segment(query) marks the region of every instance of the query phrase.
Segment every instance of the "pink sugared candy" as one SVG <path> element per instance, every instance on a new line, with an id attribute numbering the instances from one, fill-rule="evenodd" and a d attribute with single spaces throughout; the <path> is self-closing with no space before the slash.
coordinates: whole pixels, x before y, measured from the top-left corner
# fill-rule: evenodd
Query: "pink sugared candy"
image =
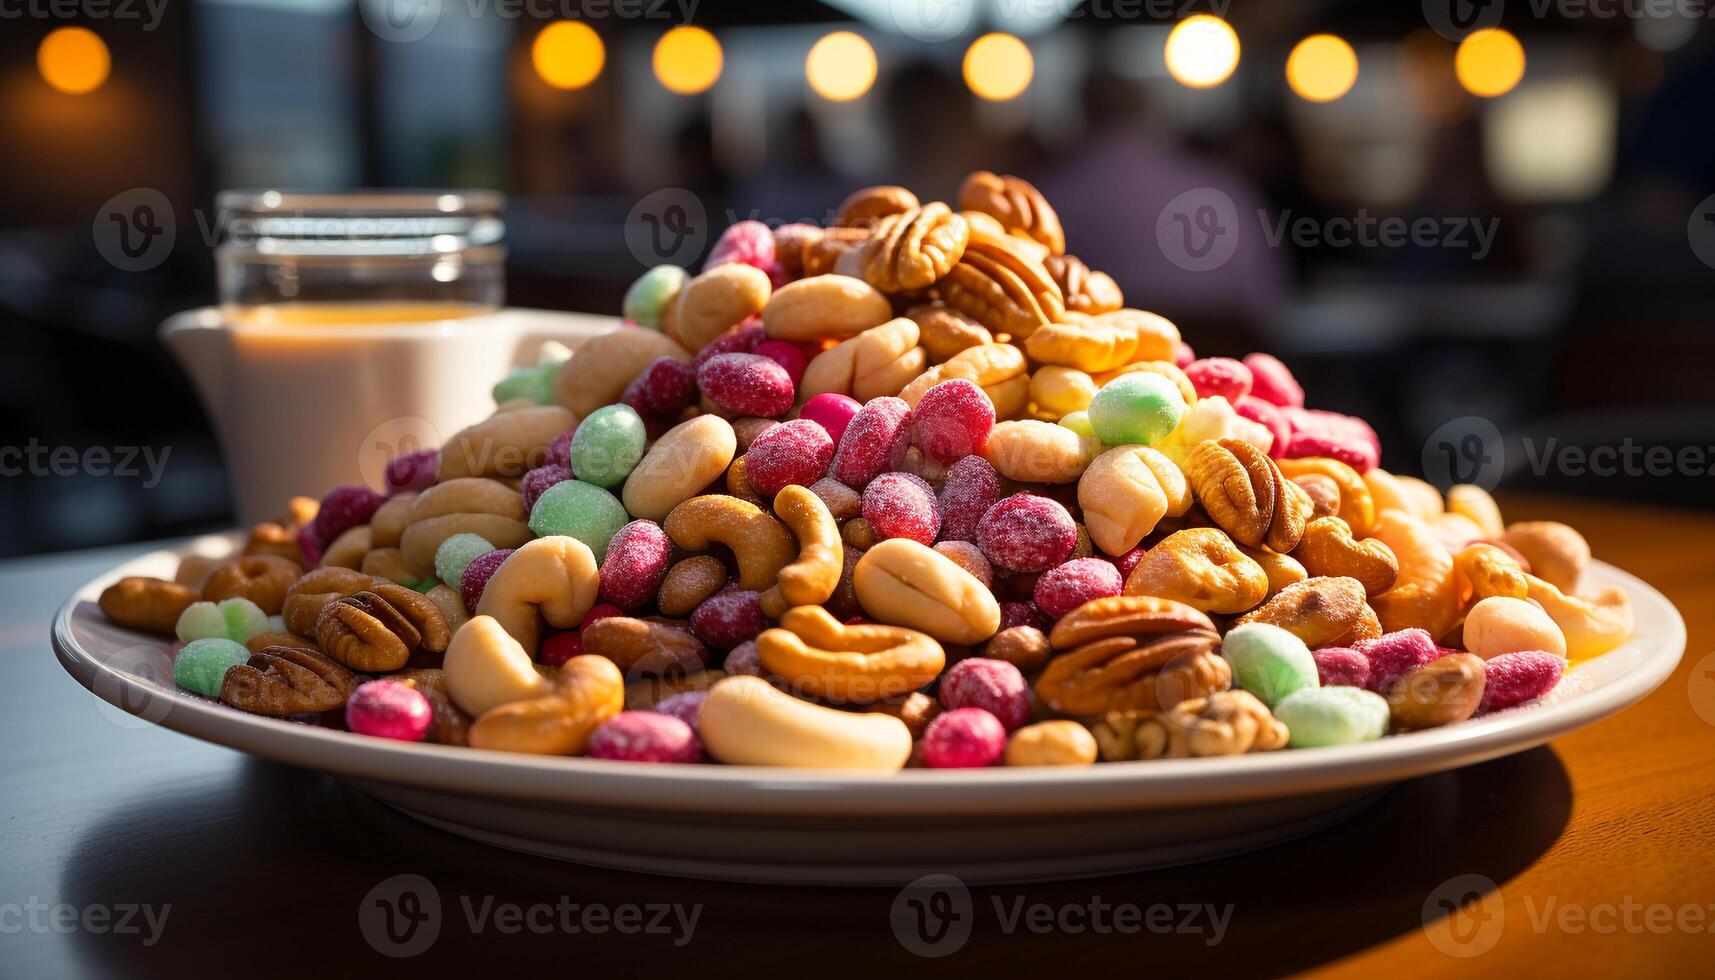
<path id="1" fill-rule="evenodd" d="M 861 490 L 878 475 L 892 469 L 894 460 L 903 458 L 905 435 L 904 426 L 911 407 L 901 399 L 893 396 L 883 396 L 871 400 L 854 415 L 839 441 L 829 474 L 853 489 Z"/>
<path id="2" fill-rule="evenodd" d="M 385 470 L 384 481 L 389 492 L 394 492 L 425 489 L 435 483 L 440 453 L 432 448 L 398 456 L 390 460 Z"/>
<path id="3" fill-rule="evenodd" d="M 711 596 L 698 605 L 690 617 L 692 632 L 704 643 L 717 650 L 728 650 L 759 635 L 769 625 L 760 607 L 760 592 L 731 589 Z"/>
<path id="4" fill-rule="evenodd" d="M 752 266 L 766 272 L 775 264 L 775 244 L 773 232 L 766 224 L 752 219 L 735 223 L 724 230 L 716 241 L 704 265 L 705 271 L 720 265 L 734 262 Z"/>
<path id="5" fill-rule="evenodd" d="M 1197 355 L 1191 345 L 1182 340 L 1177 340 L 1174 345 L 1173 361 L 1176 366 L 1182 369 L 1197 359 Z"/>
<path id="6" fill-rule="evenodd" d="M 1304 391 L 1285 364 L 1273 356 L 1259 352 L 1247 355 L 1242 362 L 1252 373 L 1251 393 L 1264 400 L 1283 407 L 1302 407 L 1306 401 Z"/>
<path id="7" fill-rule="evenodd" d="M 355 485 L 343 485 L 335 488 L 322 498 L 315 519 L 309 524 L 322 550 L 348 529 L 367 523 L 386 498 L 365 486 Z"/>
<path id="8" fill-rule="evenodd" d="M 753 353 L 758 346 L 766 340 L 765 330 L 759 319 L 752 318 L 712 340 L 696 353 L 691 366 L 694 371 L 699 371 L 706 362 L 714 357 L 728 353 Z"/>
<path id="9" fill-rule="evenodd" d="M 1363 688 L 1369 688 L 1371 669 L 1369 659 L 1355 649 L 1340 647 L 1325 647 L 1311 652 L 1316 665 L 1321 686 L 1345 686 Z"/>
<path id="10" fill-rule="evenodd" d="M 1385 695 L 1396 682 L 1412 670 L 1442 656 L 1441 650 L 1425 630 L 1418 628 L 1407 628 L 1372 639 L 1358 641 L 1354 650 L 1368 661 L 1370 672 L 1366 689 Z"/>
<path id="11" fill-rule="evenodd" d="M 995 423 L 994 405 L 980 387 L 967 379 L 955 378 L 935 384 L 923 395 L 910 418 L 913 444 L 931 461 L 947 465 L 983 451 Z"/>
<path id="12" fill-rule="evenodd" d="M 926 545 L 933 543 L 940 529 L 941 521 L 936 497 L 931 486 L 921 478 L 907 473 L 892 472 L 879 475 L 862 491 L 862 514 L 879 539 L 904 537 Z"/>
<path id="13" fill-rule="evenodd" d="M 563 465 L 570 469 L 569 449 L 575 437 L 577 425 L 553 438 L 548 445 L 545 463 Z"/>
<path id="14" fill-rule="evenodd" d="M 585 613 L 580 622 L 580 627 L 585 628 L 605 618 L 620 616 L 625 616 L 625 611 L 610 603 L 598 603 Z"/>
<path id="15" fill-rule="evenodd" d="M 1052 629 L 1053 621 L 1032 601 L 1003 601 L 999 603 L 1001 612 L 1000 630 L 1004 630 L 1017 626 L 1028 626 L 1046 632 Z"/>
<path id="16" fill-rule="evenodd" d="M 1090 600 L 1119 595 L 1124 585 L 1117 566 L 1105 559 L 1090 557 L 1071 560 L 1048 570 L 1039 577 L 1034 587 L 1034 601 L 1043 612 L 1055 619 L 1059 619 Z"/>
<path id="17" fill-rule="evenodd" d="M 700 740 L 690 724 L 678 717 L 654 711 L 622 711 L 597 727 L 590 735 L 586 753 L 593 758 L 634 762 L 663 763 L 697 763 L 703 758 L 703 748 Z"/>
<path id="18" fill-rule="evenodd" d="M 720 408 L 738 415 L 762 418 L 771 418 L 790 410 L 796 389 L 785 368 L 772 359 L 753 353 L 719 354 L 703 363 L 697 373 L 698 386 L 704 396 Z"/>
<path id="19" fill-rule="evenodd" d="M 599 592 L 601 598 L 624 610 L 636 610 L 653 600 L 669 567 L 673 544 L 661 526 L 647 520 L 635 520 L 623 526 L 610 540 L 599 569 Z"/>
<path id="20" fill-rule="evenodd" d="M 769 501 L 788 485 L 810 486 L 825 475 L 834 455 L 835 443 L 823 426 L 812 420 L 800 418 L 771 426 L 752 441 L 745 455 L 744 475 L 757 492 Z"/>
<path id="21" fill-rule="evenodd" d="M 938 688 L 938 700 L 945 709 L 976 708 L 986 711 L 999 721 L 1006 731 L 1013 731 L 1029 722 L 1030 714 L 1030 697 L 1029 686 L 1019 669 L 1011 663 L 996 659 L 973 657 L 957 662 L 943 675 Z"/>
<path id="22" fill-rule="evenodd" d="M 529 512 L 543 493 L 553 485 L 575 478 L 570 467 L 562 463 L 550 462 L 526 472 L 520 482 L 519 492 L 525 511 Z"/>
<path id="23" fill-rule="evenodd" d="M 1030 494 L 1018 494 L 999 501 L 987 510 L 977 525 L 977 543 L 996 566 L 1013 571 L 1026 572 L 1043 571 L 1065 562 L 1073 553 L 1077 544 L 1076 524 L 1063 505 L 1049 498 Z"/>
<path id="24" fill-rule="evenodd" d="M 696 400 L 695 373 L 690 365 L 671 357 L 662 357 L 651 363 L 630 382 L 621 397 L 621 402 L 633 408 L 645 419 L 674 420 Z M 565 458 L 564 452 L 558 456 L 550 455 L 552 459 Z"/>
<path id="25" fill-rule="evenodd" d="M 678 718 L 696 730 L 701 710 L 708 697 L 708 691 L 687 691 L 668 696 L 655 704 L 654 711 Z"/>
<path id="26" fill-rule="evenodd" d="M 359 734 L 405 741 L 419 741 L 423 739 L 431 722 L 432 710 L 425 696 L 414 688 L 392 679 L 381 679 L 366 682 L 358 686 L 345 704 L 345 720 L 348 730 Z"/>
<path id="27" fill-rule="evenodd" d="M 1293 432 L 1280 458 L 1293 459 L 1307 457 L 1331 457 L 1347 463 L 1363 474 L 1379 464 L 1380 450 L 1379 439 L 1368 423 L 1355 417 L 1327 411 L 1288 408 L 1283 410 Z"/>
<path id="28" fill-rule="evenodd" d="M 942 519 L 941 535 L 944 540 L 975 541 L 978 525 L 982 517 L 1000 498 L 1000 479 L 993 466 L 981 456 L 968 456 L 954 464 L 947 472 L 939 497 Z"/>
<path id="29" fill-rule="evenodd" d="M 816 422 L 826 431 L 837 447 L 850 422 L 863 406 L 853 398 L 842 393 L 828 392 L 811 397 L 800 409 L 799 417 Z"/>
<path id="30" fill-rule="evenodd" d="M 782 366 L 795 386 L 800 382 L 810 360 L 799 346 L 783 341 L 776 340 L 767 340 L 757 345 L 752 353 L 769 358 Z"/>
<path id="31" fill-rule="evenodd" d="M 503 562 L 512 554 L 515 549 L 500 549 L 477 557 L 467 564 L 459 584 L 459 589 L 469 614 L 474 615 L 488 581 Z"/>
<path id="32" fill-rule="evenodd" d="M 581 655 L 583 651 L 581 633 L 575 629 L 553 634 L 544 639 L 536 658 L 539 663 L 552 667 L 560 666 L 573 657 Z"/>
<path id="33" fill-rule="evenodd" d="M 1147 553 L 1149 549 L 1143 545 L 1139 545 L 1113 559 L 1115 566 L 1121 574 L 1122 582 L 1130 577 L 1131 573 Z"/>
<path id="34" fill-rule="evenodd" d="M 1240 416 L 1263 425 L 1268 428 L 1273 438 L 1269 454 L 1276 459 L 1283 458 L 1292 436 L 1292 428 L 1283 410 L 1279 407 L 1254 395 L 1245 395 L 1233 403 L 1236 413 Z"/>
<path id="35" fill-rule="evenodd" d="M 1554 654 L 1541 651 L 1524 651 L 1502 654 L 1484 662 L 1485 682 L 1480 712 L 1500 710 L 1516 706 L 1547 694 L 1556 686 L 1564 674 L 1567 664 L 1566 660 Z"/>
<path id="36" fill-rule="evenodd" d="M 1234 402 L 1250 393 L 1253 382 L 1251 371 L 1244 363 L 1230 358 L 1220 357 L 1210 357 L 1193 361 L 1182 369 L 1190 380 L 1199 398 L 1218 396 L 1224 397 L 1230 402 Z"/>
<path id="37" fill-rule="evenodd" d="M 929 723 L 923 735 L 920 747 L 922 761 L 929 768 L 980 768 L 996 764 L 1003 757 L 1007 731 L 998 719 L 988 711 L 978 707 L 964 707 L 942 713 Z"/>
<path id="38" fill-rule="evenodd" d="M 740 643 L 729 651 L 722 665 L 723 671 L 729 676 L 747 675 L 760 677 L 765 675 L 767 671 L 761 666 L 759 651 L 755 642 L 751 640 Z"/>

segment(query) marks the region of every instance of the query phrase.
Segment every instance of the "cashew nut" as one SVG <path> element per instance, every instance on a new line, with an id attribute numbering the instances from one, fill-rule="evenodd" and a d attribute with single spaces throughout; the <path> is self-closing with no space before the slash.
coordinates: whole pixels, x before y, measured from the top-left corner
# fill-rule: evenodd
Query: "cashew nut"
<path id="1" fill-rule="evenodd" d="M 781 570 L 775 585 L 762 594 L 761 603 L 764 614 L 777 619 L 793 606 L 819 606 L 831 597 L 838 583 L 843 563 L 843 548 L 838 527 L 832 514 L 819 496 L 804 486 L 788 485 L 775 496 L 773 507 L 775 514 L 792 530 L 801 547 L 797 559 Z"/>
<path id="2" fill-rule="evenodd" d="M 723 544 L 732 550 L 739 563 L 739 584 L 742 589 L 758 591 L 771 587 L 780 573 L 794 558 L 796 543 L 791 533 L 775 518 L 755 505 L 731 496 L 712 494 L 690 498 L 672 509 L 665 519 L 664 528 L 675 544 L 689 551 L 703 551 L 712 543 Z"/>
<path id="3" fill-rule="evenodd" d="M 1337 516 L 1317 518 L 1309 523 L 1297 548 L 1291 552 L 1311 576 L 1348 576 L 1362 582 L 1367 596 L 1377 596 L 1393 587 L 1399 572 L 1398 560 L 1384 542 L 1373 538 L 1356 540 L 1349 526 Z"/>
<path id="4" fill-rule="evenodd" d="M 474 717 L 504 704 L 542 697 L 552 692 L 553 683 L 537 671 L 530 654 L 492 617 L 480 614 L 460 628 L 447 648 L 442 667 L 448 695 L 460 709 Z"/>
<path id="5" fill-rule="evenodd" d="M 561 630 L 577 627 L 585 613 L 595 604 L 599 585 L 598 567 L 592 551 L 582 542 L 569 536 L 556 535 L 531 540 L 505 559 L 487 583 L 476 610 L 477 617 L 491 617 L 531 655 L 538 649 L 543 621 Z"/>
<path id="6" fill-rule="evenodd" d="M 1534 575 L 1528 575 L 1529 599 L 1539 604 L 1560 629 L 1566 640 L 1566 656 L 1573 661 L 1585 660 L 1608 652 L 1628 640 L 1635 630 L 1634 616 L 1627 595 L 1621 590 L 1610 586 L 1591 598 L 1566 594 L 1551 583 Z"/>
<path id="7" fill-rule="evenodd" d="M 624 683 L 618 667 L 601 656 L 581 655 L 565 661 L 549 695 L 501 704 L 479 715 L 469 729 L 468 740 L 471 747 L 506 751 L 552 755 L 577 755 L 584 751 L 591 731 L 624 708 Z"/>
<path id="8" fill-rule="evenodd" d="M 945 667 L 945 652 L 932 637 L 908 628 L 880 625 L 844 626 L 819 605 L 805 605 L 787 610 L 778 627 L 764 631 L 755 641 L 762 664 L 796 691 L 835 701 L 867 702 L 897 697 L 928 685 Z"/>
<path id="9" fill-rule="evenodd" d="M 722 679 L 711 690 L 699 716 L 699 732 L 709 753 L 720 762 L 741 765 L 874 771 L 897 771 L 905 765 L 912 751 L 912 737 L 903 720 L 881 712 L 850 712 L 824 707 L 791 697 L 756 676 L 738 676 Z"/>

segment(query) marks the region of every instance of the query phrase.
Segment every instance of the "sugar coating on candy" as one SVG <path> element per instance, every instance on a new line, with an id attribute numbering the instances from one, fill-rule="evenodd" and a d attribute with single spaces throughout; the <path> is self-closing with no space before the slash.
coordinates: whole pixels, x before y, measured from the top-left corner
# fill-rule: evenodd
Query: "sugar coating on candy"
<path id="1" fill-rule="evenodd" d="M 931 461 L 946 464 L 983 452 L 995 423 L 994 405 L 980 387 L 966 379 L 956 378 L 935 384 L 922 397 L 910 417 L 913 444 Z"/>
<path id="2" fill-rule="evenodd" d="M 576 430 L 569 452 L 572 471 L 579 480 L 600 487 L 613 487 L 623 482 L 643 456 L 647 437 L 644 423 L 637 411 L 628 405 L 618 404 L 601 407 L 583 420 Z"/>
<path id="3" fill-rule="evenodd" d="M 998 567 L 1017 572 L 1034 572 L 1046 570 L 1066 561 L 1076 548 L 1077 534 L 1075 523 L 1065 507 L 1052 499 L 1031 494 L 1018 494 L 999 501 L 989 508 L 978 523 L 976 541 L 990 561 Z"/>
<path id="4" fill-rule="evenodd" d="M 530 511 L 546 490 L 557 484 L 575 478 L 570 467 L 562 463 L 550 462 L 525 473 L 520 482 L 519 491 L 521 500 L 526 511 Z"/>
<path id="5" fill-rule="evenodd" d="M 327 542 L 323 542 L 318 536 L 313 521 L 299 528 L 295 534 L 296 543 L 304 557 L 312 566 L 319 564 L 323 556 Z"/>
<path id="6" fill-rule="evenodd" d="M 658 265 L 647 270 L 628 288 L 622 303 L 622 313 L 625 319 L 641 326 L 653 329 L 661 329 L 663 325 L 662 314 L 667 303 L 675 298 L 688 277 L 685 269 L 671 265 Z"/>
<path id="7" fill-rule="evenodd" d="M 1011 663 L 997 659 L 974 657 L 957 662 L 943 674 L 938 689 L 938 700 L 945 709 L 978 708 L 991 713 L 1009 733 L 1028 723 L 1031 711 L 1029 686 L 1019 669 Z"/>
<path id="8" fill-rule="evenodd" d="M 1006 729 L 994 715 L 982 708 L 964 707 L 942 713 L 930 722 L 924 732 L 920 745 L 921 757 L 926 767 L 933 768 L 978 768 L 995 765 L 1005 753 Z"/>
<path id="9" fill-rule="evenodd" d="M 669 568 L 673 545 L 665 531 L 656 523 L 646 520 L 634 520 L 620 528 L 608 543 L 607 551 L 599 567 L 599 593 L 601 598 L 623 610 L 635 610 L 653 601 Z"/>
<path id="10" fill-rule="evenodd" d="M 724 230 L 716 241 L 704 265 L 704 271 L 723 264 L 734 263 L 749 265 L 766 272 L 775 264 L 775 242 L 772 229 L 762 222 L 753 220 L 746 220 L 735 223 Z"/>
<path id="11" fill-rule="evenodd" d="M 1177 428 L 1187 409 L 1183 395 L 1173 382 L 1161 375 L 1150 372 L 1137 372 L 1113 378 L 1097 391 L 1087 410 L 1090 424 L 1096 436 L 1105 445 L 1153 445 L 1163 440 Z"/>
<path id="12" fill-rule="evenodd" d="M 1389 720 L 1389 706 L 1386 700 L 1372 691 L 1346 686 L 1320 687 L 1311 686 L 1295 691 L 1272 706 L 1273 714 L 1290 730 L 1289 747 L 1306 748 L 1357 743 L 1379 739 L 1385 734 Z"/>
<path id="13" fill-rule="evenodd" d="M 740 415 L 769 418 L 785 413 L 792 407 L 796 388 L 785 368 L 772 359 L 752 353 L 719 354 L 702 364 L 697 373 L 698 386 L 703 395 L 720 408 Z"/>
<path id="14" fill-rule="evenodd" d="M 552 404 L 559 364 L 545 364 L 515 368 L 491 388 L 491 395 L 498 405 L 521 398 L 537 404 Z"/>
<path id="15" fill-rule="evenodd" d="M 987 587 L 992 585 L 994 574 L 993 566 L 974 543 L 962 540 L 940 541 L 933 546 L 934 550 L 949 558 Z"/>
<path id="16" fill-rule="evenodd" d="M 1267 623 L 1248 623 L 1233 628 L 1223 637 L 1220 652 L 1232 668 L 1232 685 L 1250 692 L 1271 707 L 1295 692 L 1320 687 L 1320 681 L 1316 662 L 1302 639 L 1285 629 Z"/>
<path id="17" fill-rule="evenodd" d="M 784 368 L 795 387 L 799 384 L 810 360 L 798 346 L 781 340 L 768 340 L 757 345 L 753 353 L 773 360 Z"/>
<path id="18" fill-rule="evenodd" d="M 1368 658 L 1354 649 L 1341 647 L 1326 647 L 1312 651 L 1321 686 L 1343 686 L 1369 688 L 1371 668 Z"/>
<path id="19" fill-rule="evenodd" d="M 583 646 L 580 632 L 575 630 L 556 633 L 547 637 L 542 643 L 536 658 L 539 663 L 552 667 L 560 666 L 570 659 L 583 653 Z"/>
<path id="20" fill-rule="evenodd" d="M 1565 673 L 1567 660 L 1545 651 L 1522 651 L 1502 654 L 1484 662 L 1485 683 L 1480 712 L 1496 711 L 1517 706 L 1547 694 L 1556 686 Z"/>
<path id="21" fill-rule="evenodd" d="M 1060 419 L 1057 424 L 1074 432 L 1082 437 L 1092 439 L 1096 438 L 1094 429 L 1089 418 L 1088 410 L 1079 410 L 1067 414 Z"/>
<path id="22" fill-rule="evenodd" d="M 513 553 L 515 549 L 499 549 L 473 559 L 466 565 L 465 570 L 458 583 L 459 590 L 468 612 L 473 616 L 489 580 L 502 563 Z"/>
<path id="23" fill-rule="evenodd" d="M 1121 555 L 1114 557 L 1113 561 L 1121 575 L 1122 581 L 1129 578 L 1132 572 L 1148 552 L 1149 548 L 1143 545 L 1138 545 Z"/>
<path id="24" fill-rule="evenodd" d="M 367 523 L 386 498 L 367 487 L 356 485 L 344 485 L 335 488 L 322 498 L 316 517 L 311 525 L 322 549 L 350 528 Z"/>
<path id="25" fill-rule="evenodd" d="M 472 560 L 495 550 L 494 545 L 477 534 L 466 532 L 449 536 L 439 545 L 434 556 L 435 575 L 443 582 L 457 582 L 461 580 L 465 569 Z"/>
<path id="26" fill-rule="evenodd" d="M 1099 598 L 1119 595 L 1123 588 L 1123 581 L 1116 566 L 1107 560 L 1092 557 L 1074 559 L 1046 571 L 1037 580 L 1034 591 L 1034 600 L 1037 606 L 1050 617 L 1058 619 L 1087 602 Z"/>
<path id="27" fill-rule="evenodd" d="M 1441 657 L 1440 649 L 1428 632 L 1420 628 L 1408 628 L 1356 643 L 1354 649 L 1369 661 L 1370 675 L 1366 689 L 1379 693 L 1388 692 L 1397 681 L 1414 669 Z"/>
<path id="28" fill-rule="evenodd" d="M 585 628 L 605 618 L 625 615 L 625 611 L 611 603 L 598 603 L 585 613 L 580 622 L 580 627 Z"/>
<path id="29" fill-rule="evenodd" d="M 629 383 L 621 397 L 621 403 L 629 406 L 646 419 L 676 420 L 682 412 L 696 401 L 695 373 L 690 365 L 671 357 L 662 357 L 652 362 Z"/>
<path id="30" fill-rule="evenodd" d="M 377 679 L 360 684 L 352 693 L 345 706 L 345 719 L 348 730 L 363 735 L 412 742 L 422 740 L 428 731 L 432 718 L 432 709 L 425 695 L 417 689 L 393 679 Z"/>
<path id="31" fill-rule="evenodd" d="M 715 650 L 728 650 L 757 636 L 769 625 L 761 609 L 759 592 L 735 589 L 717 593 L 700 603 L 690 616 L 692 632 L 704 643 Z"/>
<path id="32" fill-rule="evenodd" d="M 812 397 L 800 408 L 799 417 L 813 421 L 822 426 L 837 446 L 852 419 L 863 406 L 855 399 L 839 392 L 827 392 Z"/>
<path id="33" fill-rule="evenodd" d="M 693 371 L 699 371 L 708 360 L 720 355 L 730 353 L 752 353 L 766 338 L 765 330 L 759 321 L 747 320 L 745 322 L 712 340 L 696 353 L 692 363 Z"/>
<path id="34" fill-rule="evenodd" d="M 173 663 L 174 681 L 180 687 L 206 697 L 218 697 L 225 673 L 231 667 L 248 662 L 251 654 L 244 644 L 225 638 L 211 637 L 190 641 L 175 654 Z"/>
<path id="35" fill-rule="evenodd" d="M 942 520 L 941 535 L 944 540 L 975 541 L 978 524 L 983 516 L 1000 498 L 1000 478 L 994 467 L 982 456 L 969 456 L 957 462 L 948 470 L 939 495 Z"/>
<path id="36" fill-rule="evenodd" d="M 1379 464 L 1380 448 L 1379 439 L 1367 422 L 1354 417 L 1326 411 L 1287 408 L 1283 411 L 1293 431 L 1280 457 L 1289 459 L 1322 456 L 1338 459 L 1351 465 L 1361 473 L 1367 472 Z"/>
<path id="37" fill-rule="evenodd" d="M 556 464 L 564 466 L 570 471 L 570 465 L 569 450 L 576 433 L 576 425 L 551 439 L 547 448 L 545 464 Z"/>
<path id="38" fill-rule="evenodd" d="M 1240 361 L 1223 357 L 1210 357 L 1193 361 L 1182 369 L 1191 382 L 1198 397 L 1223 396 L 1233 403 L 1249 394 L 1253 383 L 1251 371 Z"/>
<path id="39" fill-rule="evenodd" d="M 1292 436 L 1292 428 L 1283 410 L 1277 406 L 1253 395 L 1246 395 L 1233 402 L 1234 411 L 1240 416 L 1265 426 L 1273 436 L 1269 456 L 1282 459 Z"/>
<path id="40" fill-rule="evenodd" d="M 770 426 L 752 441 L 745 455 L 744 475 L 757 492 L 769 501 L 788 485 L 811 486 L 825 475 L 834 455 L 836 445 L 825 429 L 814 421 L 801 418 Z"/>
<path id="41" fill-rule="evenodd" d="M 730 676 L 745 675 L 762 677 L 766 672 L 761 664 L 759 650 L 754 641 L 745 641 L 733 647 L 727 654 L 722 664 L 723 671 Z"/>
<path id="42" fill-rule="evenodd" d="M 181 614 L 175 625 L 175 633 L 180 640 L 187 643 L 202 639 L 216 638 L 227 639 L 242 644 L 269 629 L 269 618 L 253 601 L 242 597 L 232 597 L 218 602 L 202 601 L 191 604 Z"/>
<path id="43" fill-rule="evenodd" d="M 1278 406 L 1289 407 L 1302 407 L 1306 401 L 1304 391 L 1285 364 L 1273 356 L 1259 352 L 1246 355 L 1242 362 L 1252 373 L 1251 393 L 1262 399 Z"/>
<path id="44" fill-rule="evenodd" d="M 698 763 L 704 754 L 700 739 L 690 725 L 680 718 L 654 711 L 622 711 L 598 726 L 589 736 L 586 753 L 593 758 L 635 762 L 660 763 Z"/>
<path id="45" fill-rule="evenodd" d="M 1028 626 L 1047 633 L 1052 627 L 1054 622 L 1032 601 L 1023 601 L 1016 600 L 999 602 L 1001 612 L 1000 631 L 1019 626 Z"/>
<path id="46" fill-rule="evenodd" d="M 1178 367 L 1182 369 L 1197 359 L 1197 355 L 1191 345 L 1182 340 L 1177 340 L 1174 344 L 1173 362 Z"/>
<path id="47" fill-rule="evenodd" d="M 687 691 L 668 696 L 655 704 L 653 710 L 659 713 L 675 717 L 689 725 L 696 732 L 701 710 L 708 697 L 708 691 Z"/>
<path id="48" fill-rule="evenodd" d="M 911 407 L 902 399 L 892 396 L 884 396 L 870 400 L 853 416 L 839 441 L 830 472 L 832 476 L 854 489 L 861 490 L 874 478 L 892 468 L 896 446 L 902 456 L 906 421 Z"/>
<path id="49" fill-rule="evenodd" d="M 528 526 L 538 537 L 565 535 L 575 538 L 588 546 L 598 562 L 604 557 L 610 540 L 630 519 L 623 505 L 612 493 L 600 487 L 576 479 L 556 484 L 543 493 L 531 510 Z"/>
<path id="50" fill-rule="evenodd" d="M 384 482 L 390 492 L 395 492 L 425 489 L 435 483 L 439 462 L 439 450 L 428 449 L 397 456 L 390 460 L 385 469 Z"/>
<path id="51" fill-rule="evenodd" d="M 907 538 L 926 545 L 933 543 L 940 529 L 941 521 L 937 499 L 931 486 L 920 477 L 908 473 L 891 472 L 878 475 L 862 492 L 862 515 L 874 531 L 878 539 Z"/>

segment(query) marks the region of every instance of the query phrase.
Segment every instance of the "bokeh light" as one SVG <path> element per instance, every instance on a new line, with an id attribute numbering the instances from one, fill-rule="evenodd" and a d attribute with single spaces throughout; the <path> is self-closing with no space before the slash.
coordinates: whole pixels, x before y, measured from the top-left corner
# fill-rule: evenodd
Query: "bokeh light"
<path id="1" fill-rule="evenodd" d="M 1289 85 L 1298 96 L 1312 102 L 1329 102 L 1341 98 L 1353 87 L 1359 72 L 1358 59 L 1352 46 L 1340 37 L 1329 34 L 1317 34 L 1305 38 L 1294 47 L 1287 60 L 1286 75 Z"/>
<path id="2" fill-rule="evenodd" d="M 1502 29 L 1488 29 L 1475 32 L 1460 42 L 1455 58 L 1455 71 L 1460 84 L 1473 95 L 1489 98 L 1503 95 L 1515 87 L 1524 75 L 1526 63 L 1522 45 L 1512 34 Z"/>
<path id="3" fill-rule="evenodd" d="M 42 41 L 37 52 L 37 66 L 42 77 L 51 87 L 68 94 L 84 94 L 99 88 L 108 78 L 111 68 L 110 53 L 104 41 L 90 30 L 80 27 L 62 27 L 50 32 Z"/>
<path id="4" fill-rule="evenodd" d="M 1201 14 L 1186 19 L 1173 28 L 1166 41 L 1165 58 L 1168 73 L 1181 84 L 1193 88 L 1210 88 L 1222 84 L 1234 73 L 1240 58 L 1240 45 L 1236 32 L 1224 20 L 1211 15 Z"/>
<path id="5" fill-rule="evenodd" d="M 532 46 L 532 62 L 539 76 L 549 85 L 561 89 L 577 89 L 588 85 L 599 76 L 605 64 L 605 48 L 598 34 L 585 23 L 567 20 L 551 24 L 538 34 Z"/>
<path id="6" fill-rule="evenodd" d="M 685 26 L 671 29 L 658 41 L 653 54 L 654 73 L 663 86 L 675 93 L 688 95 L 700 93 L 712 87 L 719 78 L 723 67 L 723 55 L 718 39 L 701 27 Z"/>
<path id="7" fill-rule="evenodd" d="M 860 35 L 847 31 L 829 33 L 817 41 L 808 54 L 805 67 L 808 84 L 821 97 L 834 101 L 848 101 L 861 97 L 872 87 L 877 74 L 876 54 L 870 44 Z"/>
<path id="8" fill-rule="evenodd" d="M 968 47 L 963 64 L 964 77 L 971 90 L 980 97 L 992 101 L 1004 101 L 1017 97 L 1028 88 L 1034 74 L 1034 62 L 1029 47 L 1017 37 L 1002 33 L 991 33 L 978 38 Z"/>

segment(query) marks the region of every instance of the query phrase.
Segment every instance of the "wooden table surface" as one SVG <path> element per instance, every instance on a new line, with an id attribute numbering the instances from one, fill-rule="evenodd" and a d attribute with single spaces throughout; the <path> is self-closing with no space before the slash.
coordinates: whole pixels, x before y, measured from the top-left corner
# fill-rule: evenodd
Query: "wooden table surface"
<path id="1" fill-rule="evenodd" d="M 586 869 L 492 849 L 419 825 L 329 777 L 253 759 L 161 729 L 122 723 L 60 670 L 48 646 L 49 616 L 68 592 L 137 548 L 0 563 L 0 962 L 0 977 L 360 974 L 562 976 L 942 973 L 946 975 L 1247 976 L 1317 971 L 1348 976 L 1675 974 L 1706 972 L 1715 948 L 1715 516 L 1515 497 L 1508 515 L 1561 518 L 1584 529 L 1599 556 L 1641 575 L 1673 599 L 1689 624 L 1689 647 L 1679 671 L 1643 703 L 1601 724 L 1505 760 L 1408 782 L 1341 825 L 1276 848 L 1195 866 L 1075 882 L 974 888 L 971 935 L 920 958 L 895 936 L 893 889 L 806 889 L 695 882 Z M 426 877 L 441 902 L 440 931 L 415 959 L 382 956 L 407 949 L 368 941 L 358 909 L 374 891 L 398 890 L 398 874 Z M 659 921 L 660 930 L 596 931 L 590 905 L 633 927 Z"/>

